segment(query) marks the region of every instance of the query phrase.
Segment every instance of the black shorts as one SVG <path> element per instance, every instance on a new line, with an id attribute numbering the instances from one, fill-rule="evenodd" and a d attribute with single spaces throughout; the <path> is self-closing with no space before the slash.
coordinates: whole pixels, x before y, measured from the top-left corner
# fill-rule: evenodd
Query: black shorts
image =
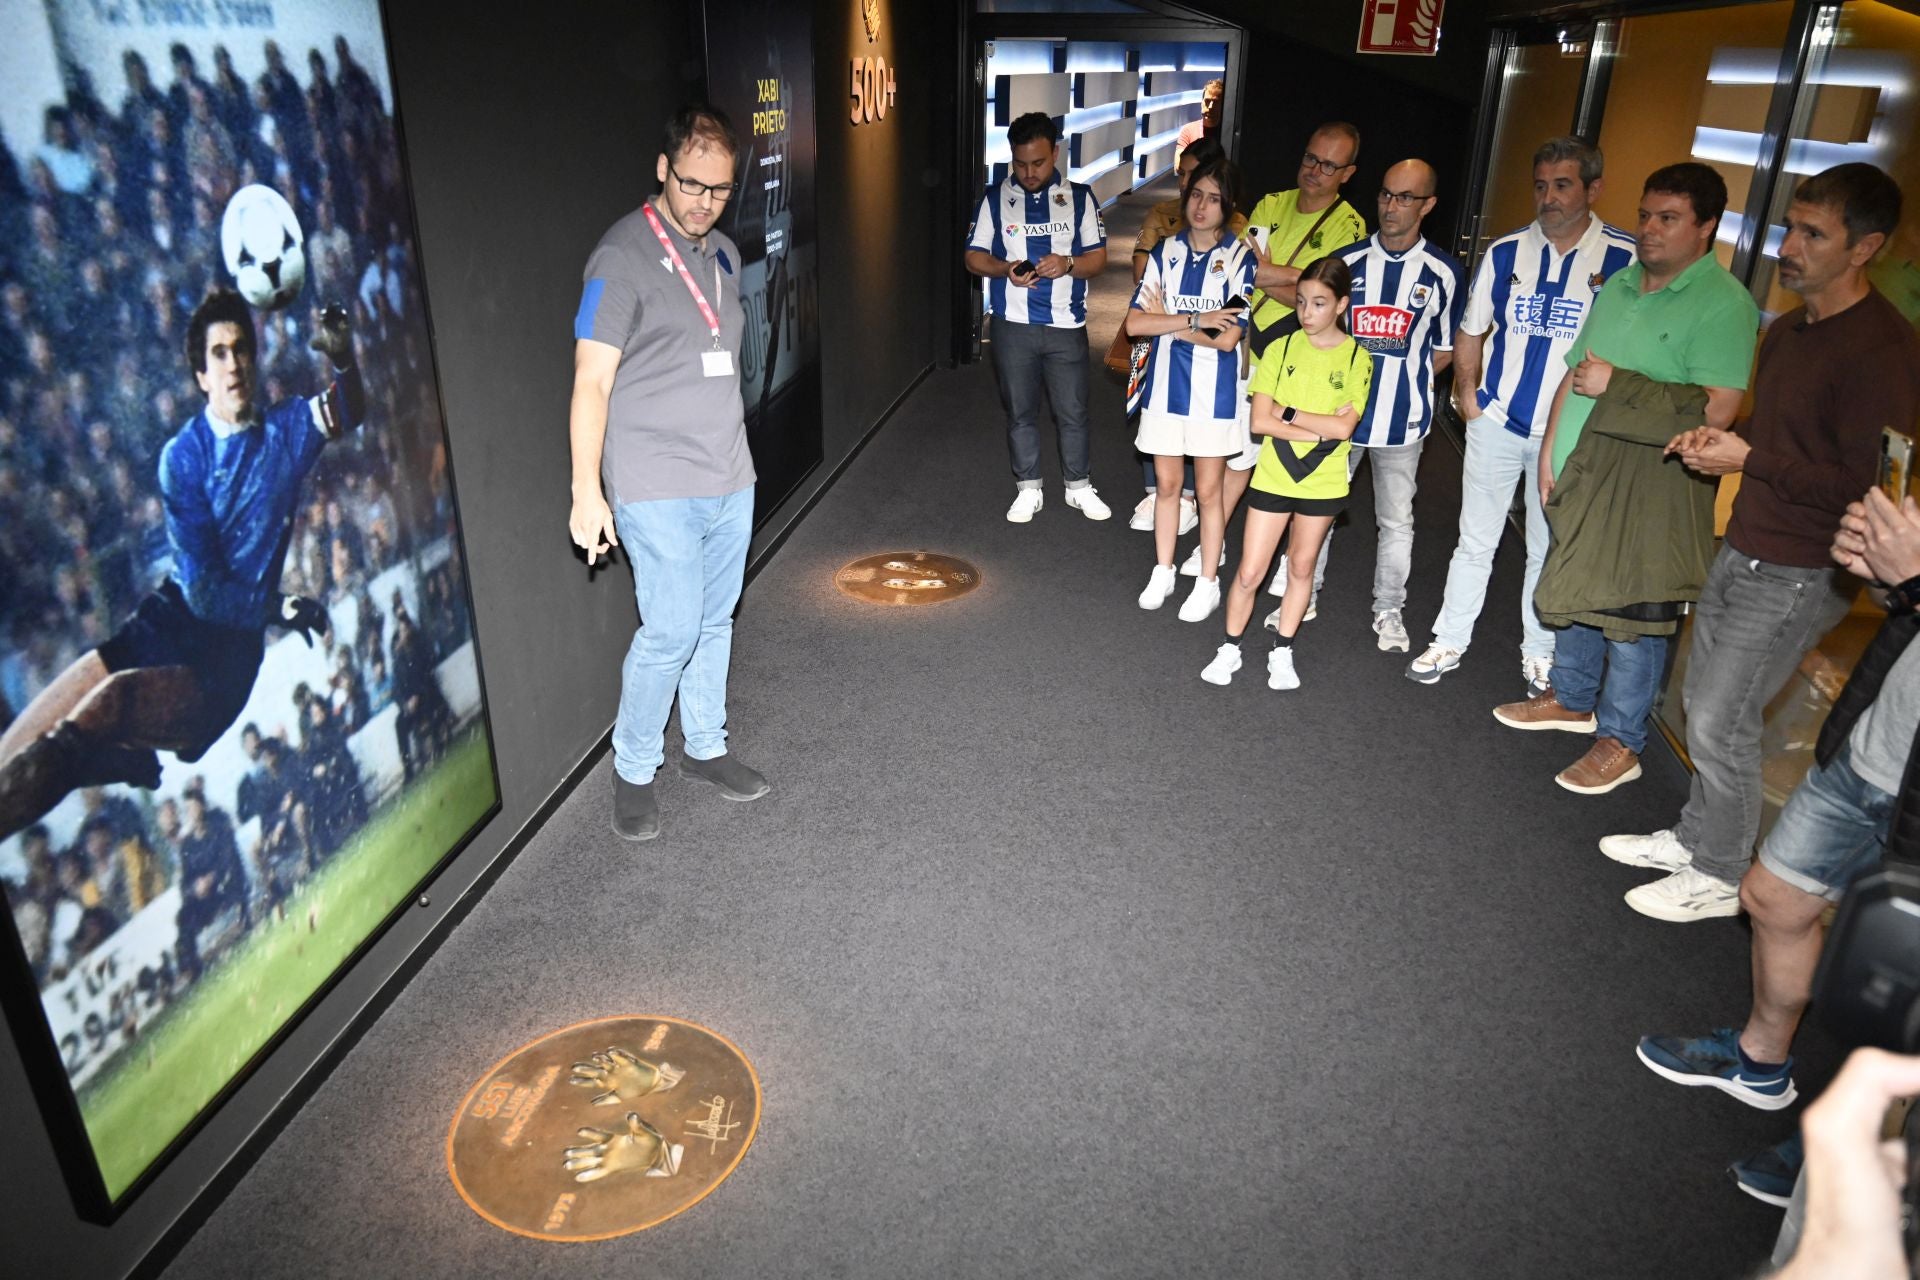
<path id="1" fill-rule="evenodd" d="M 1296 514 L 1313 517 L 1337 517 L 1347 505 L 1346 496 L 1331 498 L 1308 498 L 1277 494 L 1250 487 L 1244 497 L 1249 508 L 1276 514 Z"/>
<path id="2" fill-rule="evenodd" d="M 264 628 L 232 628 L 206 622 L 192 613 L 178 584 L 170 579 L 142 600 L 128 620 L 97 650 L 109 672 L 181 666 L 192 671 L 201 687 L 201 700 L 174 729 L 193 746 L 175 754 L 190 763 L 198 759 L 229 728 L 245 706 L 258 673 L 264 649 Z"/>

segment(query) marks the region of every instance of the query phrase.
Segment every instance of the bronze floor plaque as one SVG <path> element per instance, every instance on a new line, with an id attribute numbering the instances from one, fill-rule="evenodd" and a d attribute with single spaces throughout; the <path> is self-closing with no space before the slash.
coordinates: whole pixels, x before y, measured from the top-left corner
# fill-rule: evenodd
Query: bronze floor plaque
<path id="1" fill-rule="evenodd" d="M 446 1155 L 454 1186 L 477 1214 L 508 1231 L 546 1241 L 587 1241 L 632 1233 L 665 1221 L 706 1197 L 738 1164 L 757 1131 L 761 1093 L 754 1069 L 735 1045 L 709 1029 L 672 1017 L 617 1017 L 570 1026 L 526 1045 L 495 1065 L 465 1097 L 448 1133 Z"/>
<path id="2" fill-rule="evenodd" d="M 841 592 L 865 602 L 892 605 L 923 605 L 939 603 L 962 596 L 980 584 L 980 574 L 970 563 L 953 557 L 925 552 L 897 552 L 865 557 L 843 566 L 834 577 Z"/>

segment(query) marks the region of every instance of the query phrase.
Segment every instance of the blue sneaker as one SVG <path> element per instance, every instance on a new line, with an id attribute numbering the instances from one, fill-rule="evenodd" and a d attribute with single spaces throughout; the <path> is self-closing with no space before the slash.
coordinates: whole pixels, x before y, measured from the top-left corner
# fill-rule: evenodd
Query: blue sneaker
<path id="1" fill-rule="evenodd" d="M 1797 1132 L 1776 1146 L 1730 1166 L 1729 1171 L 1740 1190 L 1764 1202 L 1783 1208 L 1788 1208 L 1804 1159 L 1801 1135 Z"/>
<path id="2" fill-rule="evenodd" d="M 1638 1043 L 1637 1056 L 1651 1070 L 1676 1083 L 1688 1086 L 1710 1086 L 1723 1090 L 1748 1105 L 1763 1110 L 1778 1110 L 1791 1104 L 1798 1096 L 1791 1078 L 1791 1058 L 1770 1074 L 1755 1074 L 1748 1069 L 1738 1048 L 1738 1033 L 1732 1028 L 1721 1028 L 1704 1037 L 1688 1039 L 1674 1036 L 1644 1037 Z"/>

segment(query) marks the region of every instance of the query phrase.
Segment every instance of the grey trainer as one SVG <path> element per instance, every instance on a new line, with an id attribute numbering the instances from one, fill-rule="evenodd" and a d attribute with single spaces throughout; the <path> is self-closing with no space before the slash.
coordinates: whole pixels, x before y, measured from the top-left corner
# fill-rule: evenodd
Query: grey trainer
<path id="1" fill-rule="evenodd" d="M 751 801 L 767 794 L 771 787 L 761 774 L 728 753 L 705 761 L 683 756 L 678 767 L 683 776 L 715 785 L 725 799 L 742 802 Z"/>
<path id="2" fill-rule="evenodd" d="M 625 840 L 644 841 L 656 837 L 660 830 L 659 807 L 652 782 L 636 784 L 627 781 L 616 774 L 614 782 L 614 813 L 612 825 L 615 833 Z"/>

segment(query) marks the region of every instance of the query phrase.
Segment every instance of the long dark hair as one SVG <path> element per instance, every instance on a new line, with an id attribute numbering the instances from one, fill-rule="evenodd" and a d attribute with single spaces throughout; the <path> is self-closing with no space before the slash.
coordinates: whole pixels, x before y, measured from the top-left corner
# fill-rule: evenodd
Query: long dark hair
<path id="1" fill-rule="evenodd" d="M 1351 269 L 1343 258 L 1329 254 L 1315 260 L 1302 271 L 1297 283 L 1315 281 L 1326 285 L 1334 295 L 1336 302 L 1350 298 L 1352 283 Z M 1336 313 L 1335 324 L 1343 333 L 1348 332 L 1344 315 Z"/>
<path id="2" fill-rule="evenodd" d="M 1223 234 L 1236 213 L 1239 197 L 1237 168 L 1223 155 L 1200 162 L 1188 176 L 1182 190 L 1181 209 L 1183 221 L 1187 220 L 1188 203 L 1195 185 L 1203 178 L 1214 178 L 1220 194 L 1222 216 L 1221 223 Z"/>

